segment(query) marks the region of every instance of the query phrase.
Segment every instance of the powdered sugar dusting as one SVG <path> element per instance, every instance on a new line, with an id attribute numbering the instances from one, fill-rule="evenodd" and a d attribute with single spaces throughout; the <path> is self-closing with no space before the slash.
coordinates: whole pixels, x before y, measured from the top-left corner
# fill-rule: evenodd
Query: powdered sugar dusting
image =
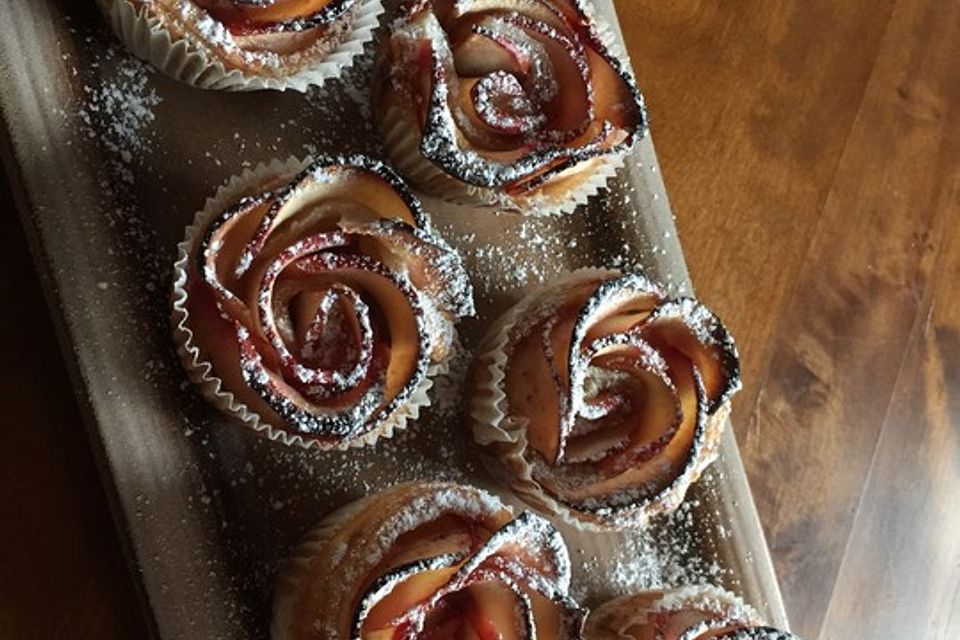
<path id="1" fill-rule="evenodd" d="M 584 603 L 593 606 L 613 597 L 632 594 L 638 591 L 698 584 L 713 584 L 728 583 L 732 577 L 722 564 L 710 541 L 724 536 L 724 530 L 715 516 L 703 518 L 701 514 L 706 505 L 698 497 L 686 500 L 675 512 L 656 521 L 652 528 L 626 534 L 610 533 L 595 534 L 596 539 L 585 541 L 586 547 L 573 542 L 571 550 L 575 565 L 574 594 Z M 700 486 L 694 493 L 702 491 Z"/>
<path id="2" fill-rule="evenodd" d="M 113 66 L 109 76 L 103 83 L 83 85 L 84 99 L 77 113 L 91 138 L 97 138 L 108 155 L 108 162 L 125 182 L 133 184 L 134 176 L 131 165 L 149 150 L 153 142 L 154 133 L 149 127 L 155 119 L 154 109 L 162 102 L 160 95 L 147 83 L 152 72 L 148 66 L 135 59 L 120 55 L 113 49 L 108 49 L 104 62 Z"/>
<path id="3" fill-rule="evenodd" d="M 125 412 L 137 407 L 138 422 L 124 426 L 131 442 L 143 442 L 143 484 L 124 505 L 134 531 L 164 532 L 135 540 L 139 562 L 161 593 L 187 593 L 180 613 L 190 629 L 225 620 L 240 634 L 266 638 L 273 580 L 279 562 L 318 519 L 340 505 L 405 480 L 448 479 L 490 487 L 490 477 L 480 468 L 462 413 L 464 399 L 459 390 L 479 338 L 493 319 L 526 290 L 573 268 L 602 265 L 642 270 L 674 296 L 687 293 L 671 223 L 661 229 L 666 197 L 657 178 L 648 180 L 653 160 L 649 152 L 633 158 L 609 191 L 563 219 L 529 219 L 427 206 L 437 230 L 465 257 L 478 299 L 478 318 L 464 323 L 463 344 L 447 375 L 435 378 L 431 405 L 412 429 L 371 449 L 316 454 L 282 447 L 232 423 L 202 401 L 180 367 L 170 341 L 168 292 L 176 245 L 194 214 L 225 179 L 263 161 L 322 152 L 360 152 L 383 157 L 370 117 L 369 84 L 375 45 L 343 76 L 305 94 L 265 92 L 243 95 L 195 90 L 177 84 L 137 62 L 115 42 L 85 2 L 63 4 L 75 16 L 65 66 L 77 89 L 78 102 L 63 105 L 62 122 L 76 131 L 75 139 L 94 145 L 86 166 L 101 179 L 101 207 L 75 212 L 91 228 L 110 230 L 113 243 L 88 247 L 96 265 L 94 297 L 109 315 L 95 346 L 117 357 L 114 370 L 104 373 L 105 401 Z M 561 528 L 571 550 L 577 595 L 592 605 L 610 593 L 624 593 L 636 586 L 718 580 L 737 587 L 714 547 L 728 534 L 716 517 L 708 479 L 695 486 L 690 504 L 643 534 L 593 536 Z M 176 541 L 209 534 L 188 550 Z"/>

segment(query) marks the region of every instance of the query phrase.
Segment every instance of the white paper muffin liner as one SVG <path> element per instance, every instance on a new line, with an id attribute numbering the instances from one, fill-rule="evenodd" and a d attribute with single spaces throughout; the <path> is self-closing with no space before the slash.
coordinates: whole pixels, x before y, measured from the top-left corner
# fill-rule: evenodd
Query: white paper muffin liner
<path id="1" fill-rule="evenodd" d="M 371 39 L 383 11 L 382 0 L 361 0 L 342 19 L 348 32 L 341 41 L 331 43 L 331 49 L 320 59 L 304 64 L 292 72 L 257 73 L 254 68 L 246 69 L 224 62 L 215 48 L 207 45 L 202 39 L 172 32 L 163 19 L 152 13 L 146 6 L 134 4 L 134 0 L 97 0 L 98 4 L 118 37 L 134 55 L 148 62 L 165 74 L 176 80 L 203 89 L 236 91 L 275 90 L 293 90 L 302 92 L 311 86 L 320 86 L 329 78 L 339 76 L 342 70 L 350 66 Z"/>
<path id="2" fill-rule="evenodd" d="M 529 195 L 513 197 L 495 189 L 475 186 L 464 182 L 444 172 L 420 152 L 420 126 L 407 108 L 393 104 L 387 107 L 381 118 L 381 139 L 391 161 L 400 173 L 412 184 L 426 193 L 455 205 L 499 211 L 515 212 L 533 216 L 550 216 L 570 213 L 606 188 L 609 181 L 624 164 L 627 152 L 606 154 L 579 164 L 558 175 L 557 180 L 576 175 L 580 179 L 561 199 L 535 191 Z"/>
<path id="3" fill-rule="evenodd" d="M 597 607 L 588 615 L 584 630 L 585 640 L 610 640 L 614 638 L 624 638 L 619 631 L 647 623 L 652 615 L 667 611 L 673 611 L 690 606 L 716 613 L 719 617 L 729 618 L 750 626 L 763 625 L 762 619 L 756 610 L 735 594 L 714 585 L 689 585 L 673 589 L 645 591 L 613 599 Z"/>
<path id="4" fill-rule="evenodd" d="M 245 195 L 263 191 L 267 185 L 278 186 L 288 181 L 308 165 L 308 161 L 292 157 L 284 161 L 276 160 L 247 169 L 221 186 L 196 215 L 192 224 L 186 228 L 184 240 L 177 246 L 177 259 L 174 266 L 171 319 L 175 346 L 189 378 L 200 390 L 205 398 L 224 413 L 272 440 L 286 445 L 318 450 L 344 450 L 374 445 L 380 438 L 389 438 L 419 418 L 421 409 L 431 405 L 428 393 L 433 386 L 433 377 L 448 374 L 448 359 L 432 364 L 423 379 L 407 400 L 374 429 L 360 437 L 332 445 L 328 445 L 270 424 L 257 413 L 238 400 L 215 373 L 212 364 L 194 340 L 194 334 L 189 325 L 188 295 L 187 288 L 191 260 L 206 228 L 214 218 Z"/>
<path id="5" fill-rule="evenodd" d="M 549 494 L 533 476 L 534 468 L 524 455 L 528 446 L 526 419 L 508 414 L 505 384 L 511 331 L 520 323 L 535 322 L 537 310 L 551 306 L 551 302 L 564 300 L 567 292 L 592 279 L 620 275 L 619 270 L 586 268 L 563 275 L 547 285 L 532 292 L 511 308 L 493 324 L 479 346 L 472 373 L 470 416 L 474 440 L 480 447 L 480 459 L 493 477 L 510 488 L 529 504 L 541 510 L 558 516 L 574 527 L 588 531 L 610 531 L 645 527 L 652 516 L 672 512 L 681 504 L 689 487 L 716 458 L 719 452 L 720 437 L 730 409 L 729 403 L 725 403 L 707 420 L 699 449 L 695 451 L 695 465 L 685 470 L 678 479 L 641 507 L 603 516 L 572 508 Z"/>
<path id="6" fill-rule="evenodd" d="M 532 216 L 544 216 L 568 214 L 605 189 L 610 181 L 624 164 L 631 150 L 607 153 L 580 163 L 555 176 L 542 187 L 522 196 L 514 197 L 496 189 L 469 184 L 445 172 L 423 155 L 420 150 L 421 128 L 410 105 L 393 103 L 381 111 L 379 124 L 382 143 L 391 161 L 402 175 L 421 190 L 452 204 L 499 211 L 510 211 Z M 627 60 L 619 40 L 605 23 L 591 16 L 601 42 L 610 55 L 623 61 Z M 559 195 L 548 192 L 551 186 L 569 178 L 570 186 Z M 636 136 L 637 143 L 645 133 L 639 131 Z"/>

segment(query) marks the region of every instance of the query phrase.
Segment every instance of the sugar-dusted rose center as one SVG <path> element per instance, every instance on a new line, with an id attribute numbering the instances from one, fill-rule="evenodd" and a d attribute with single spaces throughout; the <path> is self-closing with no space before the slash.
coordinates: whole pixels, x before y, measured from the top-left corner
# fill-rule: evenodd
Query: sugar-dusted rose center
<path id="1" fill-rule="evenodd" d="M 285 350 L 295 361 L 292 373 L 303 384 L 317 383 L 332 386 L 341 390 L 355 385 L 361 380 L 371 363 L 374 349 L 374 330 L 368 305 L 355 290 L 340 284 L 335 284 L 324 290 L 308 290 L 299 292 L 287 302 L 286 309 L 274 309 Z"/>
<path id="2" fill-rule="evenodd" d="M 518 78 L 510 72 L 496 71 L 485 76 L 474 85 L 472 95 L 475 110 L 481 120 L 489 127 L 510 134 L 523 134 L 534 130 L 543 119 L 526 93 Z"/>
<path id="3" fill-rule="evenodd" d="M 736 352 L 716 317 L 692 299 L 664 300 L 652 285 L 636 277 L 626 276 L 597 285 L 588 282 L 581 291 L 568 291 L 570 300 L 555 307 L 546 319 L 528 329 L 512 347 L 505 385 L 512 414 L 527 418 L 526 438 L 537 462 L 537 480 L 550 491 L 573 504 L 622 495 L 638 499 L 656 495 L 681 475 L 693 454 L 697 430 L 712 409 L 736 389 Z"/>
<path id="4" fill-rule="evenodd" d="M 491 532 L 478 522 L 451 517 L 439 518 L 403 535 L 393 550 L 393 558 L 384 560 L 382 565 L 391 567 L 376 579 L 360 600 L 354 624 L 358 636 L 370 640 L 448 640 L 460 639 L 487 640 L 530 638 L 569 638 L 580 625 L 579 611 L 563 592 L 568 582 L 569 561 L 559 548 L 563 541 L 549 523 L 528 512 Z"/>
<path id="5" fill-rule="evenodd" d="M 580 128 L 587 107 L 584 94 L 586 66 L 577 44 L 549 26 L 517 14 L 485 16 L 459 32 L 466 34 L 454 40 L 454 63 L 461 82 L 469 90 L 473 109 L 479 121 L 497 134 L 532 136 L 545 129 Z M 573 84 L 565 90 L 570 94 L 563 97 L 564 87 Z M 564 113 L 573 110 L 577 115 Z"/>

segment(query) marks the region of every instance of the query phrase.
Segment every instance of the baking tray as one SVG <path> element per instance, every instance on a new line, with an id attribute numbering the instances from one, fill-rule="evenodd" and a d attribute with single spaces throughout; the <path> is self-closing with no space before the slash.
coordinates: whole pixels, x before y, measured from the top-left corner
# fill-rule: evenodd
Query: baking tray
<path id="1" fill-rule="evenodd" d="M 464 347 L 425 418 L 407 432 L 370 450 L 320 454 L 282 447 L 227 422 L 187 384 L 170 342 L 168 295 L 176 245 L 197 209 L 228 177 L 262 161 L 323 151 L 379 153 L 366 111 L 365 80 L 371 56 L 363 58 L 341 80 L 306 95 L 277 93 L 231 94 L 198 91 L 169 80 L 128 56 L 107 31 L 91 1 L 34 0 L 0 3 L 0 102 L 4 123 L 4 160 L 58 329 L 120 531 L 154 636 L 168 640 L 194 638 L 243 639 L 267 637 L 271 580 L 276 565 L 307 527 L 335 506 L 398 481 L 416 478 L 450 478 L 488 486 L 488 478 L 474 463 L 460 413 L 458 381 L 482 329 L 528 287 L 567 269 L 603 265 L 641 269 L 679 294 L 692 291 L 651 139 L 643 140 L 607 193 L 572 215 L 559 218 L 524 219 L 425 202 L 439 231 L 462 252 L 473 279 L 479 316 L 460 325 Z M 787 626 L 782 601 L 731 428 L 727 428 L 719 458 L 678 512 L 639 534 L 586 534 L 561 527 L 574 558 L 576 594 L 589 605 L 635 588 L 709 581 L 736 590 L 774 625 Z M 616 14 L 610 0 L 597 0 L 597 13 L 616 29 Z"/>

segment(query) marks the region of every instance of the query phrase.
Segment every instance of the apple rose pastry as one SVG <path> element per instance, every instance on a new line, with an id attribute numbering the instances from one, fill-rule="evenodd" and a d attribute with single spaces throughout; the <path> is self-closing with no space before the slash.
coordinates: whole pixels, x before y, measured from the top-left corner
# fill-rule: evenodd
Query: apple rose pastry
<path id="1" fill-rule="evenodd" d="M 403 426 L 427 404 L 432 375 L 444 369 L 455 337 L 454 323 L 473 311 L 470 285 L 457 254 L 431 230 L 420 206 L 393 171 L 373 159 L 354 157 L 322 157 L 306 167 L 299 161 L 262 166 L 229 182 L 197 217 L 180 246 L 174 288 L 174 332 L 186 368 L 215 405 L 278 441 L 325 449 L 338 449 L 369 444 Z"/>
<path id="2" fill-rule="evenodd" d="M 363 640 L 437 639 L 458 638 L 481 640 L 506 639 L 552 640 L 581 638 L 584 613 L 569 596 L 570 572 L 569 558 L 562 538 L 549 522 L 528 512 L 516 517 L 494 497 L 478 489 L 450 483 L 410 483 L 358 501 L 327 517 L 299 546 L 280 573 L 275 590 L 272 625 L 272 640 L 342 639 Z"/>
<path id="3" fill-rule="evenodd" d="M 593 610 L 588 617 L 584 632 L 585 640 L 799 640 L 791 634 L 765 626 L 755 610 L 733 594 L 713 586 L 692 586 L 666 591 L 649 591 L 614 599 Z"/>
<path id="4" fill-rule="evenodd" d="M 371 37 L 382 10 L 381 0 L 97 0 L 114 30 L 132 52 L 175 79 L 201 88 L 234 90 L 287 89 L 305 90 L 309 85 L 319 85 L 349 64 Z"/>
<path id="5" fill-rule="evenodd" d="M 634 143 L 646 133 L 644 101 L 625 64 L 613 52 L 614 38 L 588 15 L 584 0 L 419 0 L 407 2 L 384 44 L 374 80 L 374 101 L 385 147 L 401 173 L 424 190 L 454 202 L 543 214 L 569 211 L 603 187 Z"/>
<path id="6" fill-rule="evenodd" d="M 739 365 L 734 343 L 717 317 L 691 298 L 667 299 L 661 290 L 641 275 L 586 269 L 569 275 L 524 299 L 498 320 L 484 341 L 474 367 L 473 432 L 487 466 L 531 504 L 560 515 L 574 524 L 589 529 L 641 527 L 651 516 L 674 509 L 681 502 L 688 487 L 716 457 L 730 397 L 739 387 Z"/>

